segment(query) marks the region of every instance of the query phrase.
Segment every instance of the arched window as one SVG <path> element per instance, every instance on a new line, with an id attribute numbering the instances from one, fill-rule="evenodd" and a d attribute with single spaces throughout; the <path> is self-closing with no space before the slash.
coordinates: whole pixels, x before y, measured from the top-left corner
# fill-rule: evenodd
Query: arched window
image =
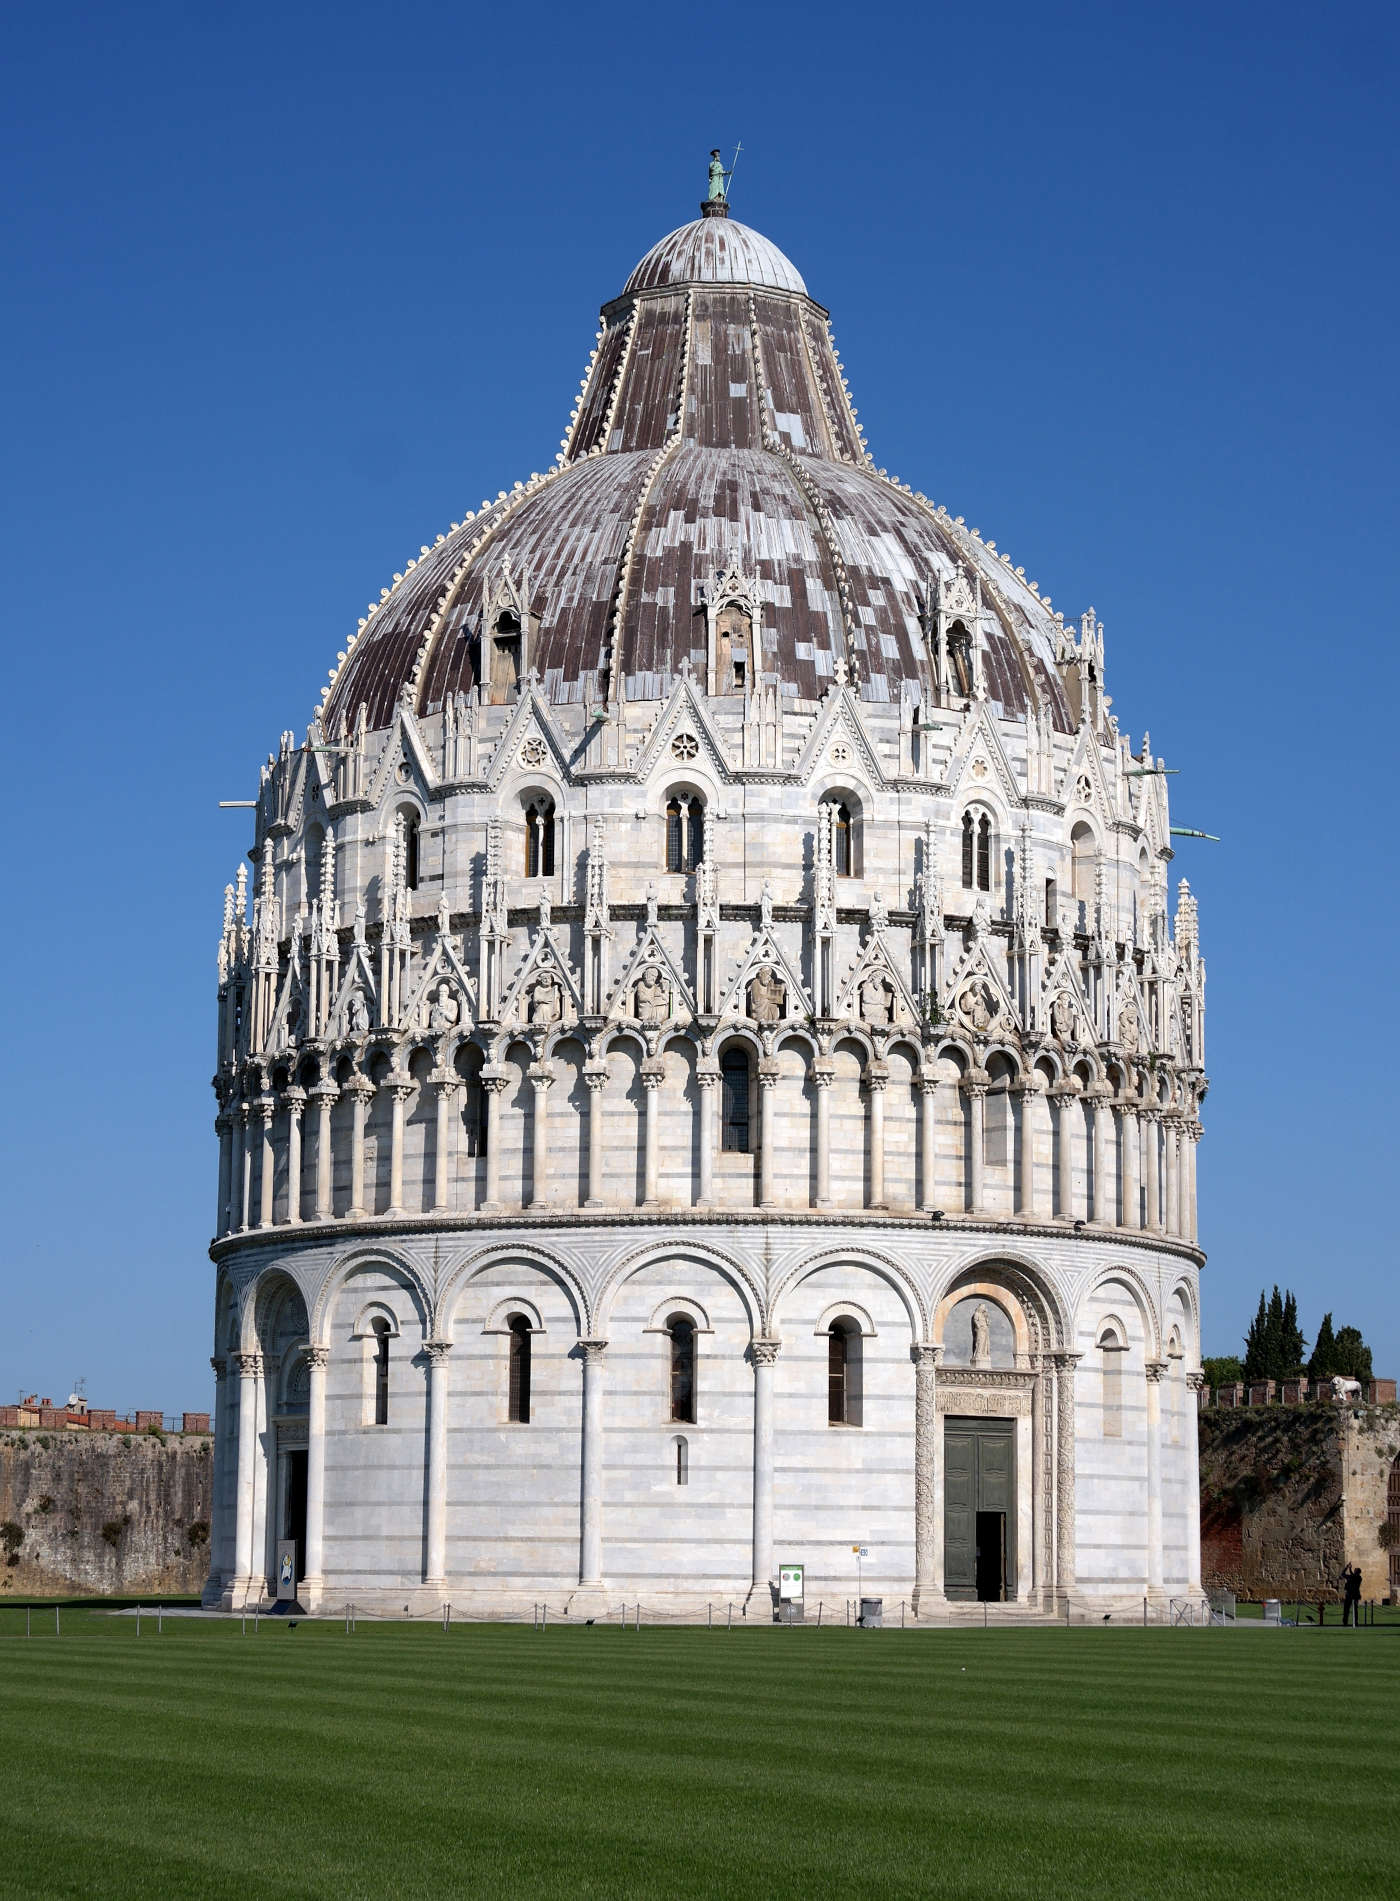
<path id="1" fill-rule="evenodd" d="M 1125 1346 L 1114 1327 L 1110 1326 L 1103 1329 L 1098 1342 L 1101 1360 L 1102 1404 L 1102 1429 L 1104 1438 L 1120 1438 L 1122 1433 L 1123 1377 L 1123 1358 Z"/>
<path id="2" fill-rule="evenodd" d="M 973 692 L 973 678 L 971 640 L 967 627 L 961 620 L 954 620 L 947 630 L 946 644 L 952 678 L 951 682 L 954 692 L 968 698 Z"/>
<path id="3" fill-rule="evenodd" d="M 989 814 L 970 809 L 964 812 L 962 823 L 962 883 L 964 888 L 991 892 L 992 839 L 992 826 Z"/>
<path id="4" fill-rule="evenodd" d="M 380 1316 L 372 1321 L 371 1330 L 374 1337 L 374 1380 L 373 1421 L 375 1425 L 387 1425 L 389 1415 L 389 1356 L 390 1324 Z"/>
<path id="5" fill-rule="evenodd" d="M 674 1314 L 667 1321 L 670 1350 L 671 1420 L 694 1424 L 696 1419 L 695 1403 L 696 1331 L 694 1322 L 685 1314 Z"/>
<path id="6" fill-rule="evenodd" d="M 850 804 L 838 796 L 822 801 L 831 811 L 831 838 L 833 870 L 838 877 L 857 876 L 855 818 Z"/>
<path id="7" fill-rule="evenodd" d="M 420 878 L 420 822 L 417 813 L 408 807 L 400 812 L 403 846 L 403 871 L 405 887 L 409 890 L 418 890 Z"/>
<path id="8" fill-rule="evenodd" d="M 861 1333 L 859 1325 L 852 1319 L 840 1318 L 832 1322 L 828 1332 L 828 1420 L 831 1425 L 856 1426 L 861 1425 Z"/>
<path id="9" fill-rule="evenodd" d="M 667 872 L 684 873 L 694 872 L 703 857 L 704 802 L 697 793 L 677 793 L 668 800 L 665 810 L 665 864 Z"/>
<path id="10" fill-rule="evenodd" d="M 497 617 L 492 633 L 490 660 L 490 702 L 496 704 L 508 703 L 518 690 L 521 673 L 521 624 L 519 615 L 507 609 Z"/>
<path id="11" fill-rule="evenodd" d="M 1045 880 L 1045 904 L 1044 925 L 1052 929 L 1058 926 L 1058 891 L 1057 880 L 1052 877 Z"/>
<path id="12" fill-rule="evenodd" d="M 529 1423 L 531 1406 L 531 1324 L 525 1316 L 518 1314 L 509 1317 L 509 1351 L 508 1418 L 511 1423 Z"/>
<path id="13" fill-rule="evenodd" d="M 555 816 L 553 802 L 541 796 L 531 801 L 525 808 L 525 856 L 524 875 L 528 878 L 553 875 L 555 868 Z"/>
<path id="14" fill-rule="evenodd" d="M 1071 836 L 1072 868 L 1072 895 L 1077 902 L 1086 906 L 1092 904 L 1095 898 L 1096 844 L 1092 828 L 1086 823 L 1080 822 L 1074 826 Z"/>
<path id="15" fill-rule="evenodd" d="M 688 1441 L 683 1437 L 678 1436 L 674 1441 L 676 1457 L 675 1481 L 677 1485 L 688 1485 Z"/>
<path id="16" fill-rule="evenodd" d="M 747 1052 L 740 1046 L 730 1046 L 721 1056 L 721 1149 L 726 1152 L 750 1153 L 750 1066 Z"/>
<path id="17" fill-rule="evenodd" d="M 752 682 L 754 669 L 752 650 L 752 618 L 740 605 L 731 602 L 715 616 L 715 671 L 716 691 L 720 694 L 743 694 Z"/>

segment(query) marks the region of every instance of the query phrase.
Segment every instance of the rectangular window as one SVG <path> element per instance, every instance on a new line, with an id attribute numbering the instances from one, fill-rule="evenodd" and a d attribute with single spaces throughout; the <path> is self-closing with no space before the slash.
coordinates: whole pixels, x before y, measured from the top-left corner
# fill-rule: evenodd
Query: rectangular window
<path id="1" fill-rule="evenodd" d="M 722 1112 L 721 1149 L 726 1152 L 750 1153 L 749 1066 L 745 1056 L 726 1056 L 721 1068 Z"/>

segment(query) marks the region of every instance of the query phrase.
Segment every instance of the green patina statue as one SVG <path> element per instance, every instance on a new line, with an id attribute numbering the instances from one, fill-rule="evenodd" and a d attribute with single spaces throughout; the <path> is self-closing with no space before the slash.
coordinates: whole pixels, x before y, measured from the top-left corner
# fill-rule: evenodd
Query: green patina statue
<path id="1" fill-rule="evenodd" d="M 722 164 L 720 149 L 714 149 L 710 155 L 708 202 L 725 201 L 727 197 L 726 184 L 727 175 Z"/>

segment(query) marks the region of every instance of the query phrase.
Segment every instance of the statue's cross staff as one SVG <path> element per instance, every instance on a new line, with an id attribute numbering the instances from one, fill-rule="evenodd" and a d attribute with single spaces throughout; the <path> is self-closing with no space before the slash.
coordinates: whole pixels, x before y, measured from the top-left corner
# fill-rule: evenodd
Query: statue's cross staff
<path id="1" fill-rule="evenodd" d="M 728 200 L 732 179 L 737 168 L 738 159 L 742 149 L 742 141 L 736 144 L 733 162 L 725 176 L 726 180 L 726 200 Z"/>

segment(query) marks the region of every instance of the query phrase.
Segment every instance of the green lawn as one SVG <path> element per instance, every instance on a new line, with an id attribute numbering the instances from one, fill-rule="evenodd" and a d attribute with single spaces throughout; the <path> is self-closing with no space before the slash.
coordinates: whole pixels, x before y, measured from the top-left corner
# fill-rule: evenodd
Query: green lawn
<path id="1" fill-rule="evenodd" d="M 161 1638 L 149 1622 L 70 1611 L 60 1636 L 21 1637 L 22 1613 L 0 1611 L 0 1896 L 51 1897 L 331 1897 L 512 1896 L 804 1897 L 849 1896 L 1255 1898 L 1392 1896 L 1400 1887 L 1396 1744 L 1400 1737 L 1400 1632 L 1103 1629 L 907 1632 L 557 1628 L 359 1624 L 252 1627 L 170 1619 Z"/>

